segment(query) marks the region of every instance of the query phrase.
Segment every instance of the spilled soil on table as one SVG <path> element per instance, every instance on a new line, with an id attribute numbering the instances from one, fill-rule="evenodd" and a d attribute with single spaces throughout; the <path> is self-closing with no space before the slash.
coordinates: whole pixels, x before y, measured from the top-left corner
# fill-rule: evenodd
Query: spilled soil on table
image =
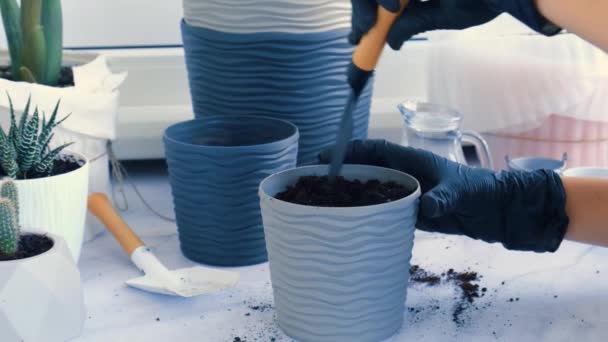
<path id="1" fill-rule="evenodd" d="M 410 282 L 431 286 L 436 286 L 440 284 L 447 284 L 454 287 L 458 291 L 458 296 L 451 313 L 453 322 L 458 326 L 462 326 L 467 323 L 465 315 L 468 310 L 473 309 L 477 309 L 476 300 L 484 296 L 487 292 L 487 287 L 480 288 L 479 282 L 481 277 L 476 271 L 466 271 L 458 272 L 451 268 L 440 274 L 436 274 L 426 270 L 418 265 L 412 265 L 410 269 Z M 421 310 L 414 308 L 408 308 L 409 313 L 418 314 Z M 435 311 L 439 309 L 439 306 L 434 306 Z"/>

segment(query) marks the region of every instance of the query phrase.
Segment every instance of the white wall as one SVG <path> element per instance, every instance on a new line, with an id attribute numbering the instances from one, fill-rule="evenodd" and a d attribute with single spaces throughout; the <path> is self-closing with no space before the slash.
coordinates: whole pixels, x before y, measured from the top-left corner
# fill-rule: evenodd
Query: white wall
<path id="1" fill-rule="evenodd" d="M 85 49 L 108 55 L 111 68 L 117 71 L 129 71 L 129 76 L 121 91 L 119 114 L 118 140 L 115 146 L 119 157 L 130 159 L 155 158 L 162 156 L 162 143 L 160 138 L 165 127 L 174 122 L 191 118 L 192 114 L 180 35 L 179 25 L 182 15 L 182 2 L 177 0 L 63 0 L 64 24 L 64 46 L 70 48 Z M 426 76 L 425 54 L 430 42 L 422 41 L 413 41 L 406 44 L 402 51 L 396 52 L 387 48 L 377 69 L 370 130 L 370 137 L 381 137 L 396 141 L 401 138 L 401 120 L 396 108 L 397 103 L 406 99 L 424 99 L 426 95 Z M 523 32 L 522 26 L 507 17 L 480 32 Z M 444 39 L 454 33 L 439 32 L 431 35 L 431 39 Z M 0 26 L 0 47 L 6 47 L 3 30 Z M 155 47 L 142 49 L 136 47 Z"/>
<path id="2" fill-rule="evenodd" d="M 182 16 L 182 2 L 178 0 L 105 0 L 101 1 L 85 0 L 62 0 L 64 24 L 64 46 L 69 47 L 129 46 L 156 45 L 181 45 L 181 39 L 179 31 L 179 22 Z M 0 27 L 0 47 L 6 47 L 4 30 Z"/>

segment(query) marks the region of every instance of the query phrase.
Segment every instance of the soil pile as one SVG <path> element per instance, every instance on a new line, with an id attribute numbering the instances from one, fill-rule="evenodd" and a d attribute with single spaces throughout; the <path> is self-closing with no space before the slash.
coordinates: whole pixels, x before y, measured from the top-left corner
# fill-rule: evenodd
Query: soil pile
<path id="1" fill-rule="evenodd" d="M 331 207 L 353 207 L 375 205 L 395 201 L 410 195 L 413 191 L 404 186 L 395 182 L 381 182 L 377 180 L 370 180 L 363 182 L 359 180 L 348 180 L 342 177 L 337 177 L 332 181 L 326 176 L 306 176 L 300 178 L 296 184 L 292 186 L 288 186 L 286 190 L 276 195 L 277 199 L 292 203 L 310 206 Z"/>

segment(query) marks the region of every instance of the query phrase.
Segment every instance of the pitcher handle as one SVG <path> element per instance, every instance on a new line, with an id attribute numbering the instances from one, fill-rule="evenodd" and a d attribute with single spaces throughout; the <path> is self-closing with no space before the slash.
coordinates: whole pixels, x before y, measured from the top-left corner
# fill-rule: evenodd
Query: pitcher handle
<path id="1" fill-rule="evenodd" d="M 481 167 L 492 169 L 494 168 L 490 150 L 488 145 L 481 135 L 475 132 L 469 131 L 463 131 L 462 134 L 463 141 L 467 141 L 471 143 L 475 146 L 479 159 L 480 159 Z"/>

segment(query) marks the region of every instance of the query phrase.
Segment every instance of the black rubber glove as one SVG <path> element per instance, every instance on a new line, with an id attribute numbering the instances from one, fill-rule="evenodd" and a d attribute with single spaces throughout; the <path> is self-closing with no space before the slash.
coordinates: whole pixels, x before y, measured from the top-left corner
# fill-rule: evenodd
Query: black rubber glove
<path id="1" fill-rule="evenodd" d="M 345 162 L 352 164 L 363 164 L 387 167 L 405 172 L 415 177 L 420 182 L 422 193 L 417 224 L 417 228 L 428 231 L 462 235 L 488 242 L 501 242 L 506 249 L 541 252 L 555 252 L 564 238 L 569 221 L 565 211 L 566 194 L 561 179 L 555 172 L 546 170 L 531 172 L 496 172 L 485 169 L 469 167 L 449 160 L 427 151 L 398 145 L 381 140 L 358 140 L 350 143 Z M 325 164 L 330 160 L 331 150 L 320 154 L 320 161 Z"/>
<path id="2" fill-rule="evenodd" d="M 444 29 L 448 30 L 463 29 L 484 24 L 492 20 L 499 15 L 506 12 L 536 31 L 546 35 L 553 35 L 558 33 L 561 29 L 550 23 L 540 15 L 533 0 L 431 0 L 427 1 L 411 0 L 409 4 L 393 26 L 387 39 L 389 45 L 396 50 L 400 49 L 403 43 L 415 35 L 428 31 Z M 399 0 L 352 0 L 353 13 L 352 18 L 352 29 L 348 40 L 353 44 L 358 44 L 363 34 L 369 30 L 375 22 L 378 4 L 395 13 L 399 7 Z"/>

